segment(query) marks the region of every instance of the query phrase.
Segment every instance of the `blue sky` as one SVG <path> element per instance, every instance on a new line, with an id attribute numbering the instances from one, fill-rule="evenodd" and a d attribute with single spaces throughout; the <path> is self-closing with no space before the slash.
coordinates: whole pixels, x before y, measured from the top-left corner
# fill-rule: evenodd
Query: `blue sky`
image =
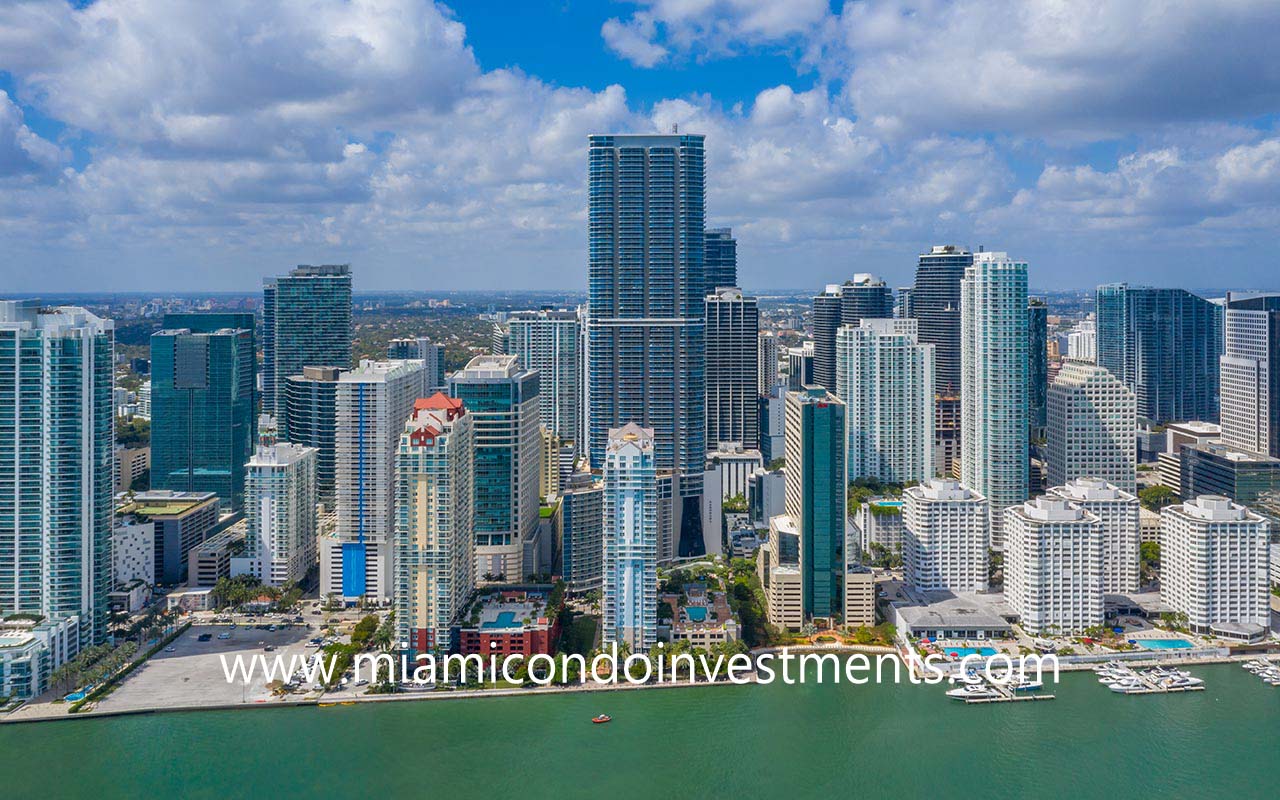
<path id="1" fill-rule="evenodd" d="M 910 281 L 916 252 L 943 241 L 1003 250 L 1030 262 L 1032 286 L 1070 289 L 1118 279 L 1163 285 L 1280 288 L 1274 242 L 1280 223 L 1280 59 L 1270 38 L 1280 27 L 1280 5 L 1270 0 L 1120 4 L 1098 0 L 791 0 L 503 1 L 309 0 L 195 2 L 191 0 L 18 0 L 0 4 L 0 282 L 13 290 L 250 290 L 295 262 L 351 261 L 359 289 L 578 288 L 585 285 L 585 136 L 594 131 L 666 130 L 673 124 L 707 134 L 709 220 L 736 229 L 744 287 L 811 289 L 870 270 L 899 285 Z"/>

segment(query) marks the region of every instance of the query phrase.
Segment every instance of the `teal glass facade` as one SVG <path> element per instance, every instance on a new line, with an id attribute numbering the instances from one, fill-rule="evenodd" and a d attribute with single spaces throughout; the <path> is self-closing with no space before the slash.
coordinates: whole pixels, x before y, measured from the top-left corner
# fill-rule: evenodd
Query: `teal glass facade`
<path id="1" fill-rule="evenodd" d="M 243 506 L 245 469 L 256 441 L 255 376 L 256 357 L 252 329 L 224 329 L 197 333 L 188 328 L 159 330 L 151 339 L 152 379 L 152 427 L 151 432 L 152 488 L 188 492 L 214 492 L 228 509 L 240 510 Z"/>
<path id="2" fill-rule="evenodd" d="M 824 390 L 813 389 L 789 394 L 787 400 L 787 510 L 797 524 L 801 534 L 801 559 L 804 616 L 832 617 L 843 613 L 843 591 L 846 489 L 845 405 Z"/>
<path id="3" fill-rule="evenodd" d="M 329 366 L 350 369 L 352 358 L 352 284 L 349 265 L 300 265 L 287 275 L 268 280 L 264 286 L 263 337 L 263 408 L 270 413 L 276 413 L 285 406 L 285 378 L 301 374 L 306 366 Z"/>
<path id="4" fill-rule="evenodd" d="M 0 616 L 22 612 L 54 619 L 79 618 L 80 643 L 99 643 L 107 637 L 107 597 L 112 577 L 110 541 L 112 515 L 114 420 L 113 401 L 114 324 L 77 307 L 42 309 L 36 301 L 0 302 Z"/>

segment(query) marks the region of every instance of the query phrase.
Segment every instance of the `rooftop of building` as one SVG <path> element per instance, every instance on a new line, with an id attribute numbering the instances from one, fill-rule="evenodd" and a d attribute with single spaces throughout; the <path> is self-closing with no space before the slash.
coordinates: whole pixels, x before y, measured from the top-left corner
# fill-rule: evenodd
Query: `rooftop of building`
<path id="1" fill-rule="evenodd" d="M 1251 452 L 1233 448 L 1219 441 L 1209 441 L 1183 445 L 1186 449 L 1196 451 L 1237 464 L 1253 464 L 1270 466 L 1280 469 L 1280 460 L 1265 454 Z"/>
<path id="2" fill-rule="evenodd" d="M 1009 515 L 1020 516 L 1029 521 L 1038 522 L 1096 522 L 1099 518 L 1091 513 L 1063 498 L 1045 495 L 1037 497 L 1022 504 L 1008 507 L 1005 513 Z"/>
<path id="3" fill-rule="evenodd" d="M 985 500 L 983 496 L 969 489 L 956 480 L 952 479 L 930 479 L 927 483 L 909 487 L 904 490 L 904 494 L 908 494 L 917 499 L 933 501 L 968 501 L 979 502 Z"/>
<path id="4" fill-rule="evenodd" d="M 629 446 L 635 446 L 645 449 L 650 449 L 654 446 L 655 432 L 653 428 L 644 428 L 633 421 L 619 428 L 609 429 L 607 450 L 614 450 Z"/>
<path id="5" fill-rule="evenodd" d="M 1249 521 L 1263 521 L 1262 517 L 1242 505 L 1237 504 L 1227 497 L 1216 495 L 1202 495 L 1182 503 L 1176 503 L 1162 509 L 1162 514 L 1187 517 L 1194 520 L 1212 522 Z"/>
<path id="6" fill-rule="evenodd" d="M 530 628 L 541 628 L 549 626 L 553 621 L 546 615 L 548 596 L 541 592 L 519 590 L 513 591 L 506 590 L 489 593 L 478 597 L 469 610 L 469 617 L 462 627 L 475 629 L 489 633 L 514 633 Z"/>
<path id="7" fill-rule="evenodd" d="M 114 320 L 99 317 L 86 309 L 78 306 L 66 306 L 46 307 L 36 299 L 0 301 L 0 329 L 34 330 L 38 329 L 53 334 L 59 334 L 80 328 L 87 328 L 96 334 L 114 330 Z"/>
<path id="8" fill-rule="evenodd" d="M 286 442 L 276 442 L 270 445 L 259 444 L 247 464 L 248 468 L 276 466 L 287 466 L 298 462 L 318 452 L 317 448 Z"/>
<path id="9" fill-rule="evenodd" d="M 332 366 L 304 366 L 301 374 L 287 377 L 290 380 L 305 380 L 327 382 L 333 382 L 337 381 L 343 370 L 341 368 Z"/>
<path id="10" fill-rule="evenodd" d="M 134 494 L 131 501 L 127 501 L 116 509 L 116 513 L 123 515 L 129 514 L 146 517 L 180 516 L 208 503 L 218 501 L 217 495 L 212 492 L 178 492 L 166 490 L 150 490 Z"/>
<path id="11" fill-rule="evenodd" d="M 1048 489 L 1047 493 L 1054 494 L 1077 501 L 1094 501 L 1109 500 L 1136 501 L 1135 495 L 1126 492 L 1103 479 L 1094 477 L 1081 477 L 1065 483 L 1065 485 Z"/>
<path id="12" fill-rule="evenodd" d="M 198 545 L 192 548 L 191 554 L 218 554 L 228 551 L 237 549 L 243 545 L 248 535 L 248 521 L 243 519 L 214 534 Z"/>
<path id="13" fill-rule="evenodd" d="M 1001 594 L 982 595 L 972 594 L 955 594 L 948 592 L 924 592 L 904 591 L 904 599 L 891 601 L 904 622 L 914 629 L 960 629 L 1013 630 L 1008 619 L 1014 616 Z"/>
<path id="14" fill-rule="evenodd" d="M 746 449 L 741 442 L 718 442 L 715 450 L 707 453 L 708 460 L 719 459 L 746 460 L 760 460 L 764 457 L 758 449 Z"/>
<path id="15" fill-rule="evenodd" d="M 299 264 L 288 273 L 292 277 L 318 277 L 350 275 L 350 264 L 331 264 L 315 265 Z"/>
<path id="16" fill-rule="evenodd" d="M 1221 426 L 1215 423 L 1200 421 L 1186 421 L 1165 424 L 1166 429 L 1175 431 L 1184 432 L 1198 436 L 1216 436 L 1221 434 Z"/>
<path id="17" fill-rule="evenodd" d="M 510 379 L 529 371 L 521 368 L 518 355 L 490 354 L 474 356 L 463 369 L 459 370 L 450 377 L 450 383 L 461 382 L 478 381 L 498 379 L 503 380 Z"/>

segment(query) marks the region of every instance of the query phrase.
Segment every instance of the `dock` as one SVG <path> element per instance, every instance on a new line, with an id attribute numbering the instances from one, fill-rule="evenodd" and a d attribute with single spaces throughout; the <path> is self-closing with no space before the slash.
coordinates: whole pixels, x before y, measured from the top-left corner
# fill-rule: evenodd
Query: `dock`
<path id="1" fill-rule="evenodd" d="M 1144 695 L 1203 691 L 1205 687 L 1203 682 L 1188 686 L 1167 686 L 1162 683 L 1168 676 L 1154 676 L 1150 673 L 1154 670 L 1137 671 L 1127 667 L 1123 669 L 1128 678 L 1141 684 L 1141 688 L 1134 688 L 1114 693 L 1129 695 Z M 1189 673 L 1182 672 L 1183 677 L 1187 677 Z"/>
<path id="2" fill-rule="evenodd" d="M 984 682 L 987 688 L 996 692 L 1001 696 L 982 698 L 964 698 L 965 704 L 977 704 L 1015 702 L 1042 701 L 1055 699 L 1055 695 L 1049 694 L 1042 694 L 1035 691 L 1019 692 L 1003 684 L 988 681 Z"/>

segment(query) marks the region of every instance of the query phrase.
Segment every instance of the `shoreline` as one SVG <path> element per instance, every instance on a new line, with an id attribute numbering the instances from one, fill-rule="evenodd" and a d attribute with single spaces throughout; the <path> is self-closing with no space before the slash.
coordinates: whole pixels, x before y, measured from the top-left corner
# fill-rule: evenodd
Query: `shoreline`
<path id="1" fill-rule="evenodd" d="M 329 698 L 325 694 L 315 698 L 289 699 L 248 703 L 225 703 L 194 705 L 177 705 L 81 711 L 77 713 L 45 714 L 16 718 L 9 716 L 0 719 L 0 725 L 16 725 L 87 719 L 155 714 L 281 708 L 325 707 L 345 705 L 427 701 L 457 701 L 480 698 L 500 698 L 647 690 L 756 685 L 760 683 L 758 673 L 753 671 L 740 682 L 726 680 L 636 684 L 584 684 L 541 687 L 474 690 L 405 692 L 374 695 L 368 694 Z M 1273 654 L 1186 657 L 1166 656 L 1125 662 L 1137 668 L 1172 663 L 1196 666 L 1239 663 L 1260 657 L 1267 658 Z M 891 649 L 863 646 L 802 646 L 793 650 L 796 654 L 813 653 L 862 653 L 870 656 L 894 653 Z M 1090 663 L 1059 663 L 1059 673 L 1090 672 L 1098 664 Z M 771 652 L 776 652 L 781 648 L 763 648 L 750 654 L 754 657 Z"/>

